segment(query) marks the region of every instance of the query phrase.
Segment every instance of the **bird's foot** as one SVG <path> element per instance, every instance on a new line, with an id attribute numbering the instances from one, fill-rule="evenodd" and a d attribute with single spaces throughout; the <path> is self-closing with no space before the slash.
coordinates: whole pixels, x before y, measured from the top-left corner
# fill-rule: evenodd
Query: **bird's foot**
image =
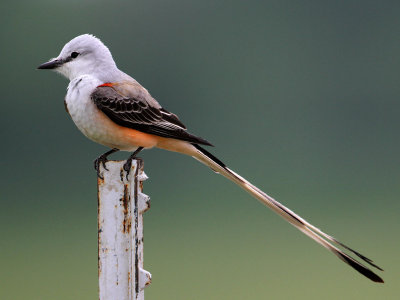
<path id="1" fill-rule="evenodd" d="M 94 161 L 94 167 L 97 173 L 98 178 L 103 179 L 104 179 L 102 175 L 101 177 L 100 170 L 100 166 L 103 165 L 103 166 L 106 171 L 108 171 L 107 167 L 106 166 L 106 162 L 108 161 L 107 157 L 111 154 L 120 150 L 115 148 L 101 155 L 96 159 Z"/>
<path id="2" fill-rule="evenodd" d="M 126 173 L 126 178 L 128 181 L 128 177 L 131 169 L 132 161 L 133 159 L 130 157 L 129 157 L 123 166 L 123 169 Z"/>
<path id="3" fill-rule="evenodd" d="M 132 163 L 132 161 L 141 150 L 143 150 L 143 147 L 139 147 L 139 148 L 132 153 L 132 154 L 127 160 L 123 166 L 123 169 L 126 173 L 126 178 L 128 181 L 128 177 L 131 169 Z"/>
<path id="4" fill-rule="evenodd" d="M 106 168 L 106 163 L 108 160 L 104 154 L 94 160 L 94 167 L 97 173 L 97 177 L 101 179 L 105 179 L 101 176 L 100 171 L 100 165 L 102 164 L 104 168 L 104 169 L 108 171 L 107 166 Z"/>

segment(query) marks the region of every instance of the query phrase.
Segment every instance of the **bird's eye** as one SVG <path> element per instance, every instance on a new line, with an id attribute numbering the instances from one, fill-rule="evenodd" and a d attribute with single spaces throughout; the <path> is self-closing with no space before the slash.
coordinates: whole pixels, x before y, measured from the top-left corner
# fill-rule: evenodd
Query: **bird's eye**
<path id="1" fill-rule="evenodd" d="M 80 54 L 77 52 L 72 52 L 71 54 L 71 58 L 75 58 Z"/>

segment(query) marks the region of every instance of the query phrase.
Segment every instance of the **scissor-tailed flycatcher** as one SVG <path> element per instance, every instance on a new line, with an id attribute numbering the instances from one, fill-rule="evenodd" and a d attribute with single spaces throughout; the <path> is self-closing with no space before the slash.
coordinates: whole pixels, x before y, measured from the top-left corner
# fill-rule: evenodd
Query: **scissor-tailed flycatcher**
<path id="1" fill-rule="evenodd" d="M 156 147 L 185 154 L 193 157 L 235 183 L 282 217 L 298 229 L 334 254 L 359 272 L 375 282 L 383 282 L 382 278 L 377 275 L 340 249 L 340 247 L 352 253 L 365 262 L 378 269 L 382 270 L 369 259 L 326 234 L 259 189 L 230 169 L 223 163 L 200 145 L 212 146 L 209 142 L 188 132 L 185 126 L 176 115 L 167 111 L 134 79 L 118 69 L 108 48 L 97 38 L 88 34 L 84 34 L 73 39 L 64 46 L 59 56 L 39 66 L 38 69 L 53 69 L 70 79 L 65 102 L 66 110 L 82 133 L 90 139 L 113 149 L 95 159 L 95 167 L 100 177 L 99 168 L 100 163 L 105 164 L 108 155 L 119 150 L 133 152 L 124 166 L 125 172 L 129 172 L 132 160 L 142 149 Z"/>

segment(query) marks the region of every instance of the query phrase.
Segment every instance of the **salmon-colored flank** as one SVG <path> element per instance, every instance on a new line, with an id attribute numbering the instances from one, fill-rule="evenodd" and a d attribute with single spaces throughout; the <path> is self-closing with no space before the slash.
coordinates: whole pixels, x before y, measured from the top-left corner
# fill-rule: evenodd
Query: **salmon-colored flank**
<path id="1" fill-rule="evenodd" d="M 157 147 L 171 151 L 178 152 L 190 155 L 195 155 L 195 148 L 189 143 L 185 141 L 162 137 L 155 135 L 143 132 L 116 124 L 103 113 L 98 110 L 98 123 L 103 125 L 108 128 L 108 133 L 113 139 L 105 145 L 113 148 L 117 148 L 126 151 L 132 151 L 139 146 L 147 148 Z"/>
<path id="2" fill-rule="evenodd" d="M 120 135 L 126 144 L 136 145 L 141 146 L 145 148 L 151 148 L 157 145 L 158 141 L 158 136 L 141 132 L 137 130 L 125 127 L 119 126 L 117 130 L 119 136 Z"/>
<path id="3" fill-rule="evenodd" d="M 115 84 L 111 83 L 105 83 L 98 86 L 99 87 L 111 87 Z"/>

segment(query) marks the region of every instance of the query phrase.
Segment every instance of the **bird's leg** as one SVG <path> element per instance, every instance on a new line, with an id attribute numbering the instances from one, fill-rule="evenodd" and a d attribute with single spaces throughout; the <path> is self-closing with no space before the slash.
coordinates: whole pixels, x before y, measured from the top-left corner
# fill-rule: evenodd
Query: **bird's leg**
<path id="1" fill-rule="evenodd" d="M 123 166 L 123 168 L 126 173 L 126 178 L 128 181 L 128 176 L 130 172 L 132 163 L 132 161 L 136 156 L 139 152 L 143 150 L 143 147 L 138 147 L 131 155 L 127 160 L 126 162 Z"/>
<path id="2" fill-rule="evenodd" d="M 104 179 L 100 174 L 100 164 L 102 164 L 105 170 L 109 171 L 108 170 L 105 163 L 108 161 L 107 156 L 120 150 L 116 148 L 114 148 L 101 155 L 96 159 L 94 161 L 94 167 L 97 172 L 98 179 L 99 178 Z"/>

